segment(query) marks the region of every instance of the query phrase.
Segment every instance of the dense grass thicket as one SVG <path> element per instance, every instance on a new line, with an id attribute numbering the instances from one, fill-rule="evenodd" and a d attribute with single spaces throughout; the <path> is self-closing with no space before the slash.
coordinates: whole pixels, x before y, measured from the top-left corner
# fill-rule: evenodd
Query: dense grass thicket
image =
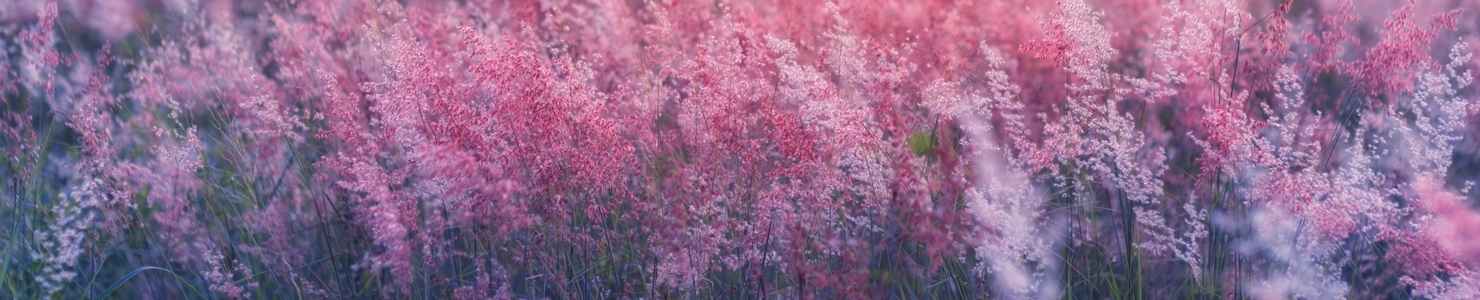
<path id="1" fill-rule="evenodd" d="M 535 1 L 331 0 L 0 0 L 0 298 L 11 299 L 629 299 L 936 299 L 1332 299 L 1478 299 L 1480 290 L 1480 101 L 1474 52 L 1480 49 L 1480 1 L 1274 0 L 834 0 L 541 0 Z"/>

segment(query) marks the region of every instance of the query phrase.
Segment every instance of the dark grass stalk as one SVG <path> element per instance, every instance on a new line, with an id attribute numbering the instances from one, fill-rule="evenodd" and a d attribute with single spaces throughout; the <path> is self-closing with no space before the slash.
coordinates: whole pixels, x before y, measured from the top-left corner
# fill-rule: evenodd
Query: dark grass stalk
<path id="1" fill-rule="evenodd" d="M 1208 299 L 1210 295 L 1217 295 L 1219 292 L 1216 286 L 1222 283 L 1222 270 L 1216 262 L 1222 257 L 1218 255 L 1218 250 L 1220 245 L 1222 230 L 1216 226 L 1213 220 L 1213 216 L 1217 213 L 1222 200 L 1216 190 L 1216 188 L 1209 188 L 1212 199 L 1211 208 L 1206 221 L 1209 231 L 1208 244 L 1205 264 L 1206 280 L 1204 284 L 1203 291 L 1199 297 L 1201 299 Z M 1220 174 L 1215 178 L 1222 178 Z"/>
<path id="2" fill-rule="evenodd" d="M 1144 299 L 1143 283 L 1141 277 L 1141 264 L 1139 260 L 1139 255 L 1135 246 L 1135 217 L 1130 202 L 1123 193 L 1117 193 L 1119 201 L 1121 205 L 1121 213 L 1123 225 L 1124 253 L 1125 265 L 1128 278 L 1129 297 L 1133 299 Z"/>
<path id="3" fill-rule="evenodd" d="M 347 290 L 341 276 L 336 275 L 345 273 L 338 262 L 338 260 L 332 259 L 339 252 L 336 248 L 333 242 L 320 243 L 328 248 L 328 255 L 330 267 L 334 270 L 334 278 L 338 290 Z M 331 224 L 329 219 L 325 218 L 323 214 L 323 209 L 320 205 L 319 201 L 311 200 L 313 203 L 314 212 L 317 217 L 320 224 L 318 229 L 320 235 L 324 241 L 335 241 L 340 240 L 330 233 L 329 228 Z M 321 194 L 321 197 L 327 201 L 328 196 Z M 315 197 L 311 199 L 319 199 L 319 197 Z"/>

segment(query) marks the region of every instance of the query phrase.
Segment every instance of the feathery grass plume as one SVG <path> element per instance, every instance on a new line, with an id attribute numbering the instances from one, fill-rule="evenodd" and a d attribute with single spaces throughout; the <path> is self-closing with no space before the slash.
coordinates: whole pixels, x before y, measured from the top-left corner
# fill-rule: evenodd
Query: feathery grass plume
<path id="1" fill-rule="evenodd" d="M 98 180 L 83 178 L 78 185 L 69 188 L 57 196 L 48 213 L 51 218 L 44 228 L 39 228 L 34 234 L 35 247 L 30 254 L 31 258 L 41 263 L 42 267 L 35 275 L 34 282 L 39 283 L 44 295 L 55 296 L 73 283 L 82 270 L 78 268 L 81 256 L 90 248 L 87 242 L 97 221 L 97 212 L 106 203 L 106 195 L 99 192 Z"/>

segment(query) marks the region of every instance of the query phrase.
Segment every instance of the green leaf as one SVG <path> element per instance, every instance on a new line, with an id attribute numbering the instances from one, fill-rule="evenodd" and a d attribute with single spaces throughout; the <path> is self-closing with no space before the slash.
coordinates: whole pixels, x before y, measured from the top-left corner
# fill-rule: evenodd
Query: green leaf
<path id="1" fill-rule="evenodd" d="M 930 134 L 921 132 L 912 133 L 908 140 L 908 146 L 913 153 L 919 156 L 924 156 L 929 154 L 933 149 L 935 142 L 934 136 Z"/>

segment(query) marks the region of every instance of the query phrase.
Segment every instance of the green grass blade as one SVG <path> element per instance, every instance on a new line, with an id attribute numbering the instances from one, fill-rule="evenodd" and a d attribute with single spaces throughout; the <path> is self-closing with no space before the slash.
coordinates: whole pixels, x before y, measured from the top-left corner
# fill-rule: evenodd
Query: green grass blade
<path id="1" fill-rule="evenodd" d="M 145 267 L 140 267 L 128 273 L 122 278 L 116 281 L 106 289 L 101 292 L 94 300 L 104 299 L 114 291 L 122 287 L 129 280 L 147 270 L 157 270 L 165 272 L 171 275 L 183 285 L 189 288 L 197 296 L 203 299 L 207 298 L 192 285 L 187 282 L 177 274 L 169 270 L 162 268 L 150 266 L 143 266 Z"/>

